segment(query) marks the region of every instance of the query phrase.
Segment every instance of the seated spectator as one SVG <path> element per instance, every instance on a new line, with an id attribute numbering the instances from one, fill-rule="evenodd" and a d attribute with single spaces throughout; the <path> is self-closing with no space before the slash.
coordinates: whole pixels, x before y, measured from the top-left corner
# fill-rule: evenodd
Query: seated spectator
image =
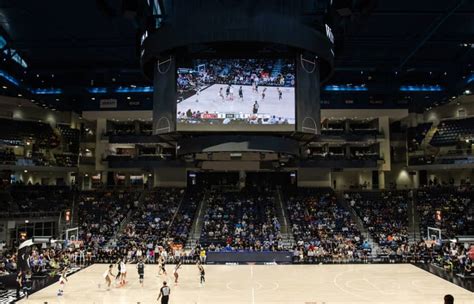
<path id="1" fill-rule="evenodd" d="M 224 192 L 213 192 L 208 198 L 208 207 L 204 219 L 203 227 L 201 233 L 201 245 L 208 246 L 215 251 L 219 251 L 223 250 L 228 251 L 238 250 L 261 251 L 273 251 L 281 249 L 281 242 L 280 224 L 276 216 L 272 193 L 268 189 L 260 190 L 255 189 L 238 193 Z"/>
<path id="2" fill-rule="evenodd" d="M 300 262 L 348 262 L 360 257 L 364 256 L 362 244 L 363 239 L 355 224 L 351 220 L 349 212 L 343 208 L 337 205 L 336 198 L 330 190 L 321 190 L 299 189 L 297 193 L 287 198 L 287 203 L 289 215 L 296 244 L 295 250 L 299 250 L 300 254 L 294 257 Z"/>
<path id="3" fill-rule="evenodd" d="M 367 227 L 376 242 L 382 247 L 388 247 L 396 251 L 400 245 L 408 243 L 408 235 L 407 230 L 408 224 L 407 205 L 408 191 L 388 191 L 386 192 L 358 192 L 346 193 L 346 199 L 354 209 L 362 220 L 365 227 Z"/>

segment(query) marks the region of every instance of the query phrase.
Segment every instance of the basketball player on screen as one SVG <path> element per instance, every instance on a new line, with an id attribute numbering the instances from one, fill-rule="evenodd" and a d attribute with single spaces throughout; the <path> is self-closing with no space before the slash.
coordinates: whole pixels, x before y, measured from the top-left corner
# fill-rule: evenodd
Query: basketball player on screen
<path id="1" fill-rule="evenodd" d="M 228 101 L 230 93 L 230 87 L 231 89 L 230 85 L 231 84 L 229 84 L 226 89 L 226 98 Z"/>
<path id="2" fill-rule="evenodd" d="M 222 100 L 224 103 L 225 99 L 225 98 L 223 94 L 223 88 L 222 86 L 219 90 L 219 96 Z"/>
<path id="3" fill-rule="evenodd" d="M 199 103 L 197 102 L 199 102 L 200 89 L 201 88 L 197 87 L 196 92 L 196 98 L 195 102 Z"/>
<path id="4" fill-rule="evenodd" d="M 256 99 L 255 102 L 256 103 L 254 103 L 252 111 L 253 111 L 253 114 L 257 114 L 258 113 L 259 105 Z"/>
<path id="5" fill-rule="evenodd" d="M 229 84 L 229 90 L 230 100 L 233 101 L 234 97 L 234 89 L 231 84 L 230 86 Z"/>

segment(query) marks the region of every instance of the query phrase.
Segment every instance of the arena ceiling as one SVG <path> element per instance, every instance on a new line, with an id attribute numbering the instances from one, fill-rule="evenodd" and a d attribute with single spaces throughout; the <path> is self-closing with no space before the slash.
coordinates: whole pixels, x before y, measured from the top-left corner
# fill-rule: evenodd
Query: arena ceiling
<path id="1" fill-rule="evenodd" d="M 369 88 L 363 97 L 374 100 L 409 98 L 412 110 L 419 110 L 448 100 L 454 95 L 458 95 L 471 88 L 474 81 L 468 82 L 473 75 L 474 53 L 474 1 L 464 0 L 334 0 L 328 13 L 335 36 L 335 72 L 326 85 L 336 85 L 341 87 L 364 86 Z M 15 77 L 21 85 L 17 86 L 2 77 L 2 92 L 6 95 L 16 96 L 20 94 L 51 108 L 83 110 L 85 104 L 92 98 L 86 88 L 93 87 L 142 87 L 151 85 L 140 70 L 139 57 L 140 25 L 131 12 L 123 8 L 134 1 L 106 0 L 86 0 L 74 2 L 54 0 L 42 1 L 26 0 L 22 1 L 0 0 L 0 33 L 5 39 L 7 48 L 16 51 L 27 64 L 27 68 L 23 68 L 16 62 L 10 59 L 12 53 L 2 53 L 3 59 L 0 69 Z M 343 99 L 356 93 L 327 90 L 323 95 L 323 99 Z M 34 89 L 61 89 L 59 94 L 34 94 Z M 143 93 L 135 98 L 149 98 L 151 93 Z M 411 86 L 413 90 L 399 91 L 402 86 Z M 120 93 L 116 98 L 120 100 L 128 97 Z M 415 91 L 418 87 L 422 92 Z"/>

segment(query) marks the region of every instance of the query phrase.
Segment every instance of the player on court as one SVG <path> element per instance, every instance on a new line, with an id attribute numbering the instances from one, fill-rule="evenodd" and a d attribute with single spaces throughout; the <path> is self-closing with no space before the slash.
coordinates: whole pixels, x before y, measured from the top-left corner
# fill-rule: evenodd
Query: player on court
<path id="1" fill-rule="evenodd" d="M 222 100 L 224 103 L 225 99 L 225 98 L 223 94 L 223 88 L 222 86 L 219 90 L 219 96 Z"/>
<path id="2" fill-rule="evenodd" d="M 118 271 L 116 276 L 115 277 L 115 284 L 116 286 L 119 281 L 121 277 L 121 260 L 120 258 L 117 262 L 117 267 Z"/>
<path id="3" fill-rule="evenodd" d="M 173 271 L 173 274 L 175 278 L 175 284 L 179 283 L 178 282 L 178 280 L 179 276 L 178 271 L 182 264 L 181 261 L 175 266 L 175 267 Z"/>
<path id="4" fill-rule="evenodd" d="M 139 277 L 139 281 L 142 287 L 143 287 L 144 277 L 144 264 L 142 259 L 140 259 L 137 264 L 137 269 Z"/>
<path id="5" fill-rule="evenodd" d="M 107 286 L 107 290 L 110 290 L 110 287 L 112 282 L 112 278 L 116 277 L 115 276 L 112 272 L 113 266 L 113 264 L 110 264 L 108 269 L 103 275 L 104 278 L 106 282 Z M 100 285 L 99 283 L 99 287 L 100 289 Z"/>
<path id="6" fill-rule="evenodd" d="M 239 100 L 242 101 L 244 100 L 243 94 L 243 90 L 241 85 L 239 88 L 238 95 L 239 93 Z"/>
<path id="7" fill-rule="evenodd" d="M 61 296 L 63 295 L 65 283 L 68 281 L 66 275 L 67 268 L 64 268 L 61 274 L 59 281 L 60 286 L 58 292 L 57 296 Z"/>
<path id="8" fill-rule="evenodd" d="M 203 265 L 198 262 L 197 264 L 200 275 L 200 283 L 202 286 L 204 282 L 205 284 L 205 271 Z"/>
<path id="9" fill-rule="evenodd" d="M 127 274 L 125 262 L 126 261 L 124 257 L 123 259 L 120 263 L 120 284 L 125 285 L 126 281 L 126 274 Z"/>
<path id="10" fill-rule="evenodd" d="M 165 263 L 165 259 L 162 255 L 161 257 L 160 255 L 158 263 L 159 265 L 159 274 L 158 272 L 159 276 L 161 274 L 167 275 L 167 273 L 165 267 L 166 266 Z"/>
<path id="11" fill-rule="evenodd" d="M 158 301 L 161 297 L 161 304 L 168 304 L 169 300 L 170 291 L 170 287 L 168 286 L 166 281 L 164 281 L 163 284 L 163 286 L 161 287 L 159 295 L 157 299 Z"/>
<path id="12" fill-rule="evenodd" d="M 279 100 L 282 100 L 282 90 L 279 88 L 277 88 L 278 96 L 279 96 Z"/>
<path id="13" fill-rule="evenodd" d="M 257 114 L 258 113 L 259 105 L 256 99 L 255 102 L 253 106 L 253 109 L 252 110 L 253 114 Z"/>
<path id="14" fill-rule="evenodd" d="M 234 89 L 230 84 L 229 93 L 231 102 L 232 100 L 233 102 L 234 96 Z"/>
<path id="15" fill-rule="evenodd" d="M 266 93 L 267 88 L 264 88 L 262 92 L 262 101 L 265 99 Z"/>
<path id="16" fill-rule="evenodd" d="M 196 98 L 195 102 L 199 102 L 200 89 L 201 88 L 197 87 L 196 94 Z"/>

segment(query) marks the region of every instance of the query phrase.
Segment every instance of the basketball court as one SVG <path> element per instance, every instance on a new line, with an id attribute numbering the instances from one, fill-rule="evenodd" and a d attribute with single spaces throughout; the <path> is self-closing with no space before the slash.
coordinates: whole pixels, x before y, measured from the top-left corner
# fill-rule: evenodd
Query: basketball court
<path id="1" fill-rule="evenodd" d="M 280 87 L 282 94 L 282 99 L 280 100 L 276 86 L 259 86 L 258 93 L 252 91 L 252 85 L 242 85 L 243 95 L 243 100 L 240 100 L 238 92 L 240 85 L 233 85 L 233 101 L 225 97 L 226 84 L 215 84 L 201 90 L 199 95 L 194 95 L 183 100 L 177 106 L 179 112 L 185 112 L 189 109 L 196 111 L 214 113 L 252 113 L 254 102 L 258 101 L 260 107 L 258 113 L 271 115 L 273 116 L 286 118 L 290 124 L 294 124 L 295 120 L 295 95 L 293 87 Z M 221 88 L 225 99 L 219 96 L 219 91 Z M 265 97 L 262 101 L 262 92 L 266 87 Z"/>
<path id="2" fill-rule="evenodd" d="M 375 265 L 247 265 L 241 266 L 211 265 L 205 266 L 207 283 L 201 287 L 199 283 L 199 275 L 196 265 L 184 265 L 180 270 L 180 281 L 178 287 L 173 284 L 172 275 L 173 265 L 167 266 L 168 276 L 157 277 L 158 265 L 145 265 L 145 284 L 142 288 L 139 283 L 135 265 L 128 265 L 128 284 L 119 288 L 113 287 L 107 292 L 102 275 L 108 266 L 95 264 L 69 277 L 62 297 L 56 296 L 58 284 L 52 285 L 34 294 L 27 300 L 19 301 L 24 303 L 155 303 L 163 280 L 167 281 L 171 287 L 170 303 L 215 304 L 228 303 L 259 303 L 263 304 L 276 303 L 320 304 L 345 303 L 392 303 L 400 304 L 443 303 L 444 294 L 453 294 L 456 304 L 474 304 L 474 294 L 460 287 L 409 264 Z"/>

